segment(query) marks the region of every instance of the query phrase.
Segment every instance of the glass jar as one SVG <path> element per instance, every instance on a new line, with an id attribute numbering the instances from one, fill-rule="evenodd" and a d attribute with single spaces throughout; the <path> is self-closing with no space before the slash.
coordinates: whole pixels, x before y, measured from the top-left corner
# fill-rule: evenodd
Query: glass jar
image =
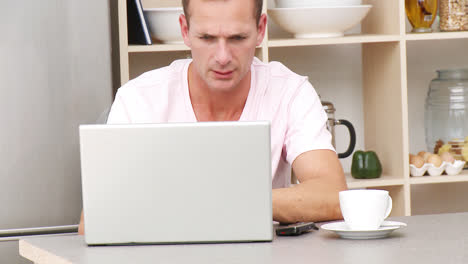
<path id="1" fill-rule="evenodd" d="M 468 30 L 468 0 L 440 0 L 439 14 L 440 18 L 440 27 L 441 31 L 457 31 Z"/>
<path id="2" fill-rule="evenodd" d="M 432 32 L 431 27 L 436 17 L 438 2 L 438 0 L 405 0 L 405 8 L 408 19 L 413 28 L 412 33 L 423 33 Z"/>
<path id="3" fill-rule="evenodd" d="M 437 70 L 438 76 L 431 81 L 425 104 L 425 121 L 426 143 L 429 152 L 440 153 L 448 150 L 454 154 L 456 159 L 465 160 L 462 156 L 464 147 L 467 146 L 468 152 L 468 145 L 465 140 L 468 135 L 468 69 L 454 69 L 450 70 Z"/>

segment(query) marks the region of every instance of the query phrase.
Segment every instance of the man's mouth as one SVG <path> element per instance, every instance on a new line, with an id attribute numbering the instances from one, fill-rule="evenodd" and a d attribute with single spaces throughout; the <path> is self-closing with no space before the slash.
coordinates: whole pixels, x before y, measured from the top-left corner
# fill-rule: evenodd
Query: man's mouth
<path id="1" fill-rule="evenodd" d="M 213 70 L 213 71 L 215 74 L 217 78 L 224 79 L 228 79 L 232 77 L 234 71 L 219 71 Z"/>

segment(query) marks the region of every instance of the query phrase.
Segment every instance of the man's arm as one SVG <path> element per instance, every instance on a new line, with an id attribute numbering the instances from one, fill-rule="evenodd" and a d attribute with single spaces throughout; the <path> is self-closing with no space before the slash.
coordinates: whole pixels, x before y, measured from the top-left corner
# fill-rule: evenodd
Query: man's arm
<path id="1" fill-rule="evenodd" d="M 80 235 L 84 235 L 84 216 L 83 211 L 82 209 L 81 216 L 78 230 L 78 234 Z"/>
<path id="2" fill-rule="evenodd" d="M 273 190 L 273 220 L 284 223 L 305 222 L 314 221 L 314 222 L 330 220 L 342 219 L 341 211 L 339 205 L 339 191 L 346 190 L 347 187 L 342 168 L 335 152 L 330 150 L 313 150 L 301 154 L 294 160 L 292 167 L 293 171 L 300 183 L 292 187 Z"/>

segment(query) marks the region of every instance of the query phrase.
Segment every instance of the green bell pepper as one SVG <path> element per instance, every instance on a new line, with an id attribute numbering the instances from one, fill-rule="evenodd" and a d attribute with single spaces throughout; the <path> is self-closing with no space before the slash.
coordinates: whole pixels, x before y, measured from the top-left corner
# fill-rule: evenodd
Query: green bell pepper
<path id="1" fill-rule="evenodd" d="M 374 151 L 368 151 L 366 152 L 359 150 L 353 154 L 352 162 L 351 171 L 353 178 L 360 179 L 366 179 L 379 178 L 382 173 L 382 168 L 381 164 L 377 155 Z"/>

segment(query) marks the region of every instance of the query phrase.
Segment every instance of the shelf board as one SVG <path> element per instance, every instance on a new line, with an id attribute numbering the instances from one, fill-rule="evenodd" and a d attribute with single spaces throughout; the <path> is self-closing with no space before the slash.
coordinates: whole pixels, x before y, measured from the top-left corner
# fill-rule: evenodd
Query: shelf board
<path id="1" fill-rule="evenodd" d="M 348 187 L 348 188 L 352 189 L 357 188 L 376 187 L 389 186 L 403 185 L 405 182 L 404 178 L 400 176 L 397 176 L 383 175 L 379 178 L 375 179 L 354 179 L 349 173 L 345 174 L 345 175 Z"/>
<path id="2" fill-rule="evenodd" d="M 154 44 L 150 45 L 129 45 L 128 48 L 128 53 L 132 53 L 151 52 L 158 52 L 179 51 L 189 51 L 190 49 L 189 47 L 184 44 Z M 260 45 L 257 49 L 258 49 L 262 48 L 261 47 Z"/>
<path id="3" fill-rule="evenodd" d="M 462 182 L 468 182 L 468 171 L 464 170 L 461 174 L 452 176 L 445 175 L 437 176 L 428 176 L 414 177 L 410 177 L 410 184 L 426 184 L 441 183 Z"/>
<path id="4" fill-rule="evenodd" d="M 281 47 L 302 46 L 321 45 L 342 44 L 365 43 L 390 42 L 396 42 L 401 40 L 401 37 L 398 35 L 387 35 L 368 34 L 364 35 L 347 35 L 343 37 L 324 38 L 302 39 L 296 39 L 292 38 L 288 39 L 272 39 L 268 40 L 268 47 Z M 191 50 L 185 44 L 181 43 L 182 44 L 164 44 L 142 45 L 128 45 L 128 53 L 149 52 L 156 52 L 179 51 L 184 51 Z"/>
<path id="5" fill-rule="evenodd" d="M 182 51 L 191 50 L 185 44 L 181 43 L 182 44 L 163 44 L 143 45 L 129 45 L 128 48 L 128 52 L 130 53 L 145 52 L 154 52 L 175 51 Z"/>
<path id="6" fill-rule="evenodd" d="M 405 39 L 410 41 L 415 40 L 430 40 L 451 39 L 464 39 L 468 38 L 468 31 L 463 31 L 461 32 L 443 32 L 423 33 L 407 33 L 406 32 Z"/>
<path id="7" fill-rule="evenodd" d="M 362 35 L 346 35 L 343 37 L 321 38 L 301 39 L 289 38 L 291 39 L 275 39 L 273 38 L 268 40 L 268 47 L 279 47 L 302 46 L 320 45 L 341 44 L 366 43 L 387 42 L 397 42 L 401 40 L 401 37 L 398 35 L 387 35 L 367 34 Z"/>

